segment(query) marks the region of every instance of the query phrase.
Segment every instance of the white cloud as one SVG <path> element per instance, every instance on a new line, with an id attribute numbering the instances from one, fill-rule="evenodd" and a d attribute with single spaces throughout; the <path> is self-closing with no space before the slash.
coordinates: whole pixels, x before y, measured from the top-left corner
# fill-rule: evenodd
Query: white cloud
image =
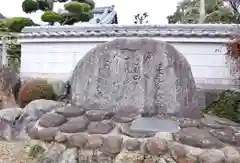
<path id="1" fill-rule="evenodd" d="M 149 17 L 149 22 L 152 24 L 163 24 L 167 23 L 166 17 L 174 12 L 178 1 L 181 1 L 179 0 L 166 0 L 168 1 L 154 0 L 142 1 L 142 3 L 138 0 L 95 0 L 96 6 L 108 6 L 115 5 L 115 8 L 118 13 L 119 21 L 120 24 L 132 24 L 133 22 L 133 16 L 138 13 L 141 12 L 148 12 L 150 16 Z M 41 13 L 39 10 L 37 13 L 31 14 L 26 14 L 22 12 L 21 5 L 23 0 L 6 0 L 0 4 L 0 13 L 8 17 L 21 16 L 29 17 L 30 18 L 39 23 L 40 21 L 40 17 Z M 54 6 L 55 10 L 63 6 L 62 4 L 58 4 Z"/>

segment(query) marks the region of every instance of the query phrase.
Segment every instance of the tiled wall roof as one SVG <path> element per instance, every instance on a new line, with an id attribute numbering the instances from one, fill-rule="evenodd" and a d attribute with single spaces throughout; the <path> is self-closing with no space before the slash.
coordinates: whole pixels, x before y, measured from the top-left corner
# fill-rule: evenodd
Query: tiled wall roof
<path id="1" fill-rule="evenodd" d="M 86 24 L 79 26 L 62 26 L 58 27 L 54 26 L 34 27 L 28 27 L 24 28 L 20 36 L 24 38 L 28 38 L 55 37 L 135 37 L 133 36 L 140 37 L 199 37 L 215 37 L 224 38 L 232 36 L 233 32 L 234 32 L 238 29 L 238 25 L 224 24 L 180 24 L 158 25 L 130 25 L 104 24 Z"/>

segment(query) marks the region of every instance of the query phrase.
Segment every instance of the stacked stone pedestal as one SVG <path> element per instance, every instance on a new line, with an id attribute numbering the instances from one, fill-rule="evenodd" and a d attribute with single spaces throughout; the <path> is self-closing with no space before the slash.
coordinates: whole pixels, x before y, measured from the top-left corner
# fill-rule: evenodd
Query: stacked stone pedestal
<path id="1" fill-rule="evenodd" d="M 179 123 L 180 131 L 173 133 L 169 132 L 153 131 L 148 130 L 136 131 L 131 128 L 133 122 L 140 118 L 138 114 L 120 111 L 115 113 L 97 110 L 85 111 L 81 108 L 70 106 L 66 106 L 55 110 L 42 116 L 35 125 L 27 128 L 28 135 L 33 139 L 36 139 L 37 144 L 41 146 L 45 149 L 42 160 L 50 160 L 61 163 L 74 162 L 113 162 L 120 163 L 131 162 L 136 163 L 141 162 L 148 163 L 156 161 L 163 163 L 195 163 L 199 162 L 204 163 L 236 163 L 240 162 L 240 156 L 239 152 L 240 142 L 240 128 L 239 124 L 215 117 L 207 115 L 200 120 L 192 120 L 184 118 L 168 117 Z M 154 118 L 164 119 L 165 117 L 157 115 Z"/>

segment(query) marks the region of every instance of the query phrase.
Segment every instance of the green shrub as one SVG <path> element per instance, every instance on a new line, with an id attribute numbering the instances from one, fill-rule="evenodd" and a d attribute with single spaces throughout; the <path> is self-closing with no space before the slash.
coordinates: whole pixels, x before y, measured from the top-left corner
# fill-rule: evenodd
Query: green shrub
<path id="1" fill-rule="evenodd" d="M 7 51 L 8 57 L 7 55 L 8 62 L 8 66 L 11 70 L 15 72 L 19 72 L 20 68 L 21 58 L 21 46 L 20 44 L 15 41 L 17 40 L 12 40 L 7 42 Z"/>
<path id="2" fill-rule="evenodd" d="M 50 10 L 52 10 L 52 8 L 51 4 L 50 4 L 46 1 L 39 0 L 38 2 L 39 10 L 45 11 Z"/>
<path id="3" fill-rule="evenodd" d="M 235 91 L 231 90 L 225 90 L 227 91 L 223 91 L 215 101 L 206 108 L 202 110 L 204 114 L 205 113 L 211 114 L 224 118 L 226 118 L 235 122 L 240 123 L 240 92 Z"/>
<path id="4" fill-rule="evenodd" d="M 44 13 L 43 14 L 41 17 L 41 20 L 44 22 L 46 22 L 50 24 L 50 25 L 54 25 L 55 22 L 60 22 L 63 18 L 64 17 L 60 14 L 52 11 L 47 11 Z"/>
<path id="5" fill-rule="evenodd" d="M 45 151 L 45 149 L 39 145 L 34 145 L 30 147 L 28 154 L 29 157 L 36 158 L 41 157 Z"/>
<path id="6" fill-rule="evenodd" d="M 4 20 L 0 20 L 0 31 L 3 32 L 8 32 L 9 31 L 5 24 L 5 21 Z"/>
<path id="7" fill-rule="evenodd" d="M 74 2 L 70 2 L 66 4 L 65 3 L 64 8 L 71 13 L 82 13 L 84 11 L 83 4 L 85 3 Z"/>
<path id="8" fill-rule="evenodd" d="M 95 8 L 95 2 L 92 0 L 73 0 L 71 1 L 76 1 L 81 3 L 85 3 L 89 5 L 91 8 L 91 9 Z"/>
<path id="9" fill-rule="evenodd" d="M 23 108 L 24 107 L 29 103 L 34 100 L 41 99 L 56 100 L 56 95 L 54 91 L 53 86 L 50 84 L 45 80 L 39 79 L 35 79 L 37 80 L 32 80 L 25 83 L 21 88 L 19 92 L 19 97 L 18 102 L 20 106 L 21 107 Z"/>
<path id="10" fill-rule="evenodd" d="M 6 18 L 5 24 L 6 22 L 6 26 L 10 31 L 11 32 L 21 32 L 24 27 L 29 26 L 34 26 L 35 24 L 31 19 L 22 17 L 15 17 L 7 19 Z"/>
<path id="11" fill-rule="evenodd" d="M 39 9 L 39 5 L 37 1 L 33 0 L 24 0 L 22 3 L 22 10 L 26 13 L 31 13 L 37 11 Z"/>

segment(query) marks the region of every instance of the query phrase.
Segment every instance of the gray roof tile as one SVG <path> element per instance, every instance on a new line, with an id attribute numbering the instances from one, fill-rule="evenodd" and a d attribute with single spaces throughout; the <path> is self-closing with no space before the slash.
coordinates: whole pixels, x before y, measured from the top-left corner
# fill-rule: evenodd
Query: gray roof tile
<path id="1" fill-rule="evenodd" d="M 115 10 L 114 11 L 114 6 L 109 6 L 111 7 L 98 7 L 93 10 L 93 12 L 94 16 L 92 20 L 89 21 L 89 23 L 94 24 L 111 24 L 113 20 L 114 19 L 116 14 L 117 14 Z"/>
<path id="2" fill-rule="evenodd" d="M 106 24 L 86 24 L 79 26 L 57 26 L 59 27 L 54 26 L 32 27 L 28 27 L 24 28 L 20 36 L 24 38 L 55 37 L 113 37 L 131 37 L 135 36 L 140 37 L 152 37 L 156 36 L 167 37 L 219 37 L 224 38 L 232 36 L 233 32 L 235 32 L 239 25 L 223 24 L 180 24 L 158 25 L 128 25 Z"/>

